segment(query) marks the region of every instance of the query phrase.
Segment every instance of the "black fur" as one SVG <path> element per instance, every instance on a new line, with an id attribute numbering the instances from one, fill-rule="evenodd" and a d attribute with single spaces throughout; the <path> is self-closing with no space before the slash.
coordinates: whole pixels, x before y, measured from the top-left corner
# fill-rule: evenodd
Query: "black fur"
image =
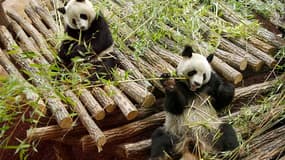
<path id="1" fill-rule="evenodd" d="M 81 38 L 79 41 L 80 34 L 80 30 L 73 29 L 68 26 L 66 27 L 65 32 L 71 37 L 76 40 L 64 40 L 61 44 L 59 51 L 59 56 L 63 62 L 65 66 L 70 69 L 73 67 L 72 58 L 77 57 L 85 58 L 85 62 L 90 62 L 96 66 L 95 72 L 100 74 L 99 72 L 105 73 L 109 72 L 111 68 L 113 68 L 117 65 L 117 61 L 115 57 L 105 58 L 101 61 L 96 60 L 96 55 L 93 54 L 94 52 L 98 54 L 103 51 L 110 47 L 113 43 L 112 36 L 107 23 L 101 13 L 93 20 L 93 21 L 89 29 L 81 32 Z M 78 43 L 81 42 L 81 44 Z M 98 78 L 93 78 L 96 79 Z"/>
<path id="2" fill-rule="evenodd" d="M 185 57 L 190 57 L 188 58 L 192 57 L 193 50 L 191 46 L 186 45 L 184 48 L 184 50 L 182 52 L 182 56 Z"/>
<path id="3" fill-rule="evenodd" d="M 212 99 L 211 103 L 213 106 L 217 111 L 221 111 L 223 109 L 231 103 L 234 97 L 234 94 L 235 90 L 234 85 L 228 82 L 223 81 L 221 77 L 215 73 L 213 72 L 212 71 L 210 81 L 199 90 L 206 91 L 211 97 L 212 95 Z"/>
<path id="4" fill-rule="evenodd" d="M 221 135 L 216 142 L 214 146 L 214 148 L 218 149 L 220 151 L 229 151 L 234 149 L 238 147 L 239 145 L 239 144 L 236 133 L 232 126 L 231 125 L 227 123 L 224 123 L 219 126 L 220 131 Z"/>
<path id="5" fill-rule="evenodd" d="M 174 143 L 175 143 L 177 138 L 171 135 L 165 131 L 163 127 L 158 127 L 153 133 L 151 137 L 152 142 L 151 145 L 151 153 L 150 160 L 159 160 L 159 158 L 164 157 L 165 157 L 167 153 L 168 155 L 173 158 L 177 155 L 174 155 Z"/>

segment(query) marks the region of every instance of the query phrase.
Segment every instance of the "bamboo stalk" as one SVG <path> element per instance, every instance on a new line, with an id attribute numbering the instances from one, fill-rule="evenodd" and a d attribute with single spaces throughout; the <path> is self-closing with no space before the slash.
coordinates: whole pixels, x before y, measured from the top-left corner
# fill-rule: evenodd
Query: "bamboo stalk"
<path id="1" fill-rule="evenodd" d="M 119 88 L 124 92 L 130 97 L 136 101 L 140 106 L 144 107 L 148 107 L 152 106 L 155 102 L 155 98 L 152 93 L 145 89 L 137 83 L 133 81 L 126 81 L 128 82 L 123 82 L 119 83 Z M 125 71 L 121 69 L 118 68 L 117 70 L 118 76 L 115 76 L 115 79 L 119 81 L 122 80 L 130 80 L 128 79 L 124 79 Z"/>
<path id="2" fill-rule="evenodd" d="M 104 89 L 107 93 L 109 95 L 112 97 L 116 104 L 120 109 L 126 118 L 127 120 L 131 120 L 135 118 L 137 116 L 138 112 L 138 111 L 131 101 L 122 93 L 119 89 L 112 85 L 107 85 L 109 86 L 104 86 Z"/>
<path id="3" fill-rule="evenodd" d="M 64 105 L 61 101 L 59 97 L 53 92 L 53 88 L 52 87 L 47 80 L 42 77 L 38 75 L 38 71 L 36 68 L 32 67 L 33 62 L 29 59 L 24 57 L 22 54 L 22 50 L 18 47 L 17 50 L 13 49 L 13 46 L 16 44 L 12 36 L 9 32 L 4 26 L 0 26 L 0 39 L 8 40 L 10 41 L 6 42 L 8 45 L 7 49 L 9 50 L 13 50 L 13 54 L 9 54 L 9 55 L 16 63 L 22 69 L 27 71 L 31 73 L 29 75 L 33 84 L 38 87 L 47 90 L 43 90 L 42 93 L 48 105 L 47 107 L 49 108 L 55 117 L 59 126 L 63 128 L 70 128 L 72 124 L 72 119 L 69 115 Z"/>
<path id="4" fill-rule="evenodd" d="M 105 112 L 103 108 L 101 106 L 88 90 L 84 88 L 85 89 L 79 89 L 79 95 L 80 99 L 82 102 L 87 108 L 90 113 L 91 113 L 92 117 L 93 117 L 97 120 L 101 120 L 105 118 Z"/>
<path id="5" fill-rule="evenodd" d="M 273 68 L 276 64 L 277 63 L 275 59 L 271 56 L 256 48 L 251 44 L 241 39 L 235 39 L 231 38 L 231 41 L 243 48 L 244 50 L 248 51 L 248 52 L 261 60 L 265 62 L 265 63 L 268 67 Z"/>
<path id="6" fill-rule="evenodd" d="M 232 43 L 226 39 L 225 38 L 221 38 L 221 42 L 219 46 L 219 48 L 220 48 L 233 53 L 242 57 L 245 57 L 247 60 L 250 67 L 255 71 L 260 71 L 262 67 L 263 63 L 261 60 L 255 57 L 250 54 L 249 54 L 244 50 Z"/>
<path id="7" fill-rule="evenodd" d="M 42 33 L 42 34 L 50 44 L 54 47 L 56 46 L 56 43 L 54 35 L 51 30 L 49 30 L 46 26 L 41 20 L 39 16 L 31 6 L 27 6 L 25 9 L 25 13 L 28 15 L 36 29 Z"/>
<path id="8" fill-rule="evenodd" d="M 15 20 L 24 30 L 27 33 L 33 38 L 38 46 L 42 52 L 43 56 L 47 59 L 47 61 L 51 63 L 55 61 L 55 59 L 51 52 L 48 49 L 48 47 L 45 40 L 41 34 L 29 23 L 19 15 L 15 12 L 11 11 L 8 10 L 7 12 L 8 16 Z"/>
<path id="9" fill-rule="evenodd" d="M 92 119 L 87 112 L 84 106 L 72 91 L 66 91 L 65 94 L 67 97 L 71 98 L 74 103 L 73 107 L 75 110 L 77 112 L 82 124 L 84 125 L 87 130 L 92 141 L 95 142 L 98 149 L 100 151 L 102 150 L 102 146 L 106 143 L 106 138 L 102 131 L 100 129 Z M 31 134 L 33 133 L 28 133 Z"/>
<path id="10" fill-rule="evenodd" d="M 104 109 L 106 112 L 110 113 L 114 111 L 116 107 L 116 106 L 115 102 L 111 99 L 103 89 L 99 87 L 93 87 L 92 89 L 92 93 L 93 95 L 98 101 Z"/>
<path id="11" fill-rule="evenodd" d="M 220 49 L 216 49 L 215 53 L 217 54 L 214 54 L 222 60 L 229 64 L 230 64 L 235 68 L 241 71 L 244 71 L 245 70 L 247 66 L 247 62 L 246 58 L 240 56 Z"/>

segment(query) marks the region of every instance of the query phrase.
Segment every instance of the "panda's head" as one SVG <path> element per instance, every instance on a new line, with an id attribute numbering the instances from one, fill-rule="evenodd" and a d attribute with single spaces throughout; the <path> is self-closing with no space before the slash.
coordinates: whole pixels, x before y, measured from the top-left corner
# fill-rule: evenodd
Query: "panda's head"
<path id="1" fill-rule="evenodd" d="M 73 29 L 85 31 L 84 30 L 90 29 L 89 28 L 96 15 L 96 13 L 91 2 L 88 0 L 69 0 L 67 4 L 64 7 L 58 8 L 58 11 L 63 14 L 65 25 L 66 25 Z"/>
<path id="2" fill-rule="evenodd" d="M 200 88 L 207 83 L 208 83 L 211 77 L 211 72 L 213 71 L 210 64 L 213 58 L 213 54 L 210 54 L 207 58 L 202 55 L 195 53 L 193 53 L 192 47 L 186 45 L 182 53 L 183 59 L 178 65 L 177 68 L 177 75 L 180 76 L 186 77 L 186 83 L 189 88 L 191 91 L 195 91 Z"/>

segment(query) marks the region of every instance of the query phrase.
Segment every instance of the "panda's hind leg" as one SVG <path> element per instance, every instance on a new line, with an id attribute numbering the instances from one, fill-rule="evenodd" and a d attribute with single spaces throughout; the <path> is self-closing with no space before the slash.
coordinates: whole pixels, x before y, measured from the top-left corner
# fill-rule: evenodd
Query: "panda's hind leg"
<path id="1" fill-rule="evenodd" d="M 163 127 L 158 127 L 153 133 L 151 137 L 152 142 L 151 143 L 151 155 L 150 160 L 156 160 L 167 159 L 167 157 L 172 155 L 174 148 L 174 137 L 167 133 Z"/>
<path id="2" fill-rule="evenodd" d="M 221 135 L 219 137 L 214 146 L 215 149 L 219 151 L 229 151 L 233 150 L 239 146 L 238 138 L 237 137 L 236 133 L 234 129 L 231 125 L 227 123 L 224 123 L 219 126 L 220 131 Z"/>

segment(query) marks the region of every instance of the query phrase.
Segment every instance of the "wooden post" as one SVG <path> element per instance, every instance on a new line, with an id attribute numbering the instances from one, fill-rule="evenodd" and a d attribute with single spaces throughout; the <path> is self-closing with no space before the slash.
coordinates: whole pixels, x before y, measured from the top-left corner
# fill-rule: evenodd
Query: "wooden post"
<path id="1" fill-rule="evenodd" d="M 126 119 L 131 120 L 135 118 L 138 114 L 138 111 L 131 101 L 116 87 L 112 85 L 107 85 L 109 86 L 104 86 L 104 89 L 113 99 L 122 112 L 126 118 Z"/>
<path id="2" fill-rule="evenodd" d="M 69 90 L 70 91 L 66 91 L 65 94 L 67 97 L 71 98 L 74 103 L 73 107 L 78 114 L 79 118 L 80 118 L 81 122 L 86 128 L 92 140 L 94 140 L 97 146 L 99 151 L 101 151 L 102 147 L 106 142 L 106 138 L 102 131 L 100 129 L 92 119 L 89 115 L 82 103 L 80 101 L 73 92 Z"/>
<path id="3" fill-rule="evenodd" d="M 72 127 L 72 119 L 68 113 L 68 112 L 61 100 L 53 90 L 53 89 L 49 82 L 43 77 L 38 74 L 38 72 L 37 68 L 33 67 L 33 62 L 29 59 L 23 56 L 22 51 L 20 48 L 14 49 L 14 45 L 16 44 L 12 36 L 9 32 L 6 27 L 2 26 L 0 26 L 0 42 L 4 42 L 8 44 L 7 45 L 8 50 L 13 50 L 14 52 L 13 54 L 9 54 L 9 55 L 21 69 L 25 70 L 31 73 L 30 75 L 32 80 L 31 80 L 34 85 L 40 88 L 46 88 L 46 90 L 42 90 L 42 94 L 44 97 L 49 108 L 55 117 L 56 120 L 59 126 L 63 128 L 68 128 Z"/>
<path id="4" fill-rule="evenodd" d="M 8 22 L 7 16 L 3 7 L 3 2 L 6 0 L 0 0 L 0 25 L 8 26 L 9 24 L 9 20 Z"/>

